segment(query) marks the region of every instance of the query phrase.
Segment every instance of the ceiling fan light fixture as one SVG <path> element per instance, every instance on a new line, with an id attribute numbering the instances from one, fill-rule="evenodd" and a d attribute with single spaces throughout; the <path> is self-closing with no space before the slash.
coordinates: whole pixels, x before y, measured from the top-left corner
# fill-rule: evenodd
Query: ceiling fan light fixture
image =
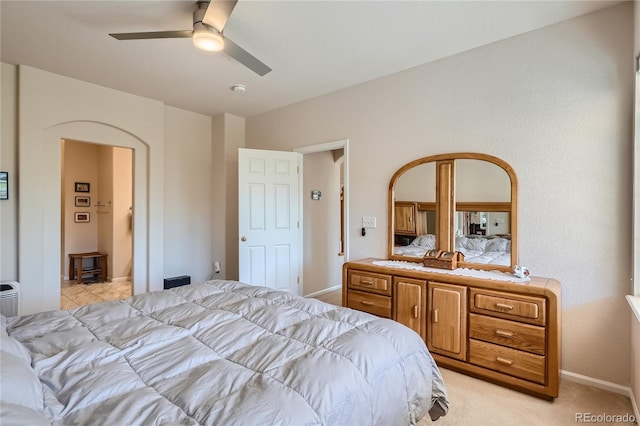
<path id="1" fill-rule="evenodd" d="M 214 29 L 199 22 L 193 32 L 192 39 L 195 46 L 200 49 L 211 52 L 221 51 L 224 47 L 224 41 L 222 35 Z"/>

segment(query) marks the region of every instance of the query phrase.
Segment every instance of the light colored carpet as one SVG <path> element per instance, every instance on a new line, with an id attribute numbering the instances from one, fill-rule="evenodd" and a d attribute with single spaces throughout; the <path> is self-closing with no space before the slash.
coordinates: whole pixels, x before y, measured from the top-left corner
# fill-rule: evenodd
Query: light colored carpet
<path id="1" fill-rule="evenodd" d="M 576 416 L 580 414 L 594 416 L 634 415 L 630 399 L 626 396 L 565 380 L 561 381 L 559 397 L 553 401 L 548 401 L 457 373 L 451 370 L 441 369 L 450 402 L 449 413 L 434 423 L 428 417 L 419 421 L 418 426 L 437 425 L 489 425 L 493 426 L 574 425 L 587 422 L 578 422 Z M 593 416 L 591 423 L 604 423 Z M 623 424 L 630 425 L 630 423 L 607 422 L 603 424 Z"/>

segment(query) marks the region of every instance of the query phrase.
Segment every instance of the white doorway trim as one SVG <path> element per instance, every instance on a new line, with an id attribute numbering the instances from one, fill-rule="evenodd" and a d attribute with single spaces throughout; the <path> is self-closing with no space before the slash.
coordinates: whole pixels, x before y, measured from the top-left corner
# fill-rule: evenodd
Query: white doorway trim
<path id="1" fill-rule="evenodd" d="M 75 121 L 54 125 L 44 130 L 41 139 L 35 143 L 20 139 L 21 154 L 19 175 L 21 182 L 21 195 L 19 201 L 19 281 L 30 284 L 22 287 L 24 296 L 21 301 L 22 315 L 47 310 L 59 309 L 60 298 L 61 206 L 61 138 L 134 149 L 134 168 L 133 265 L 132 277 L 133 293 L 138 294 L 154 289 L 150 283 L 156 282 L 162 271 L 157 271 L 152 265 L 161 265 L 163 234 L 151 225 L 157 222 L 162 223 L 162 198 L 155 201 L 153 191 L 163 192 L 163 181 L 157 182 L 152 192 L 149 182 L 152 176 L 149 145 L 131 133 L 106 123 L 83 121 Z"/>
<path id="2" fill-rule="evenodd" d="M 319 152 L 330 151 L 343 148 L 344 152 L 344 208 L 344 258 L 345 262 L 349 260 L 349 204 L 349 139 L 345 139 L 301 147 L 293 149 L 293 151 L 303 154 L 310 154 Z M 301 227 L 303 229 L 303 225 L 304 215 L 301 213 Z M 300 197 L 301 203 L 301 212 L 302 212 L 302 204 L 303 196 Z M 304 159 L 302 163 L 304 166 Z"/>

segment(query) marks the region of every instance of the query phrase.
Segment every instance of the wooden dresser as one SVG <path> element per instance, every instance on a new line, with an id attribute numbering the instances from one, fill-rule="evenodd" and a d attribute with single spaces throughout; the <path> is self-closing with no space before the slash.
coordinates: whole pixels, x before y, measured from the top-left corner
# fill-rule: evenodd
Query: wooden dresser
<path id="1" fill-rule="evenodd" d="M 343 267 L 343 305 L 352 308 L 395 320 L 415 330 L 425 341 L 438 365 L 547 399 L 558 397 L 560 348 L 560 284 L 552 279 L 534 277 L 528 282 L 520 283 L 376 265 L 372 262 L 382 259 L 365 259 L 346 263 Z"/>

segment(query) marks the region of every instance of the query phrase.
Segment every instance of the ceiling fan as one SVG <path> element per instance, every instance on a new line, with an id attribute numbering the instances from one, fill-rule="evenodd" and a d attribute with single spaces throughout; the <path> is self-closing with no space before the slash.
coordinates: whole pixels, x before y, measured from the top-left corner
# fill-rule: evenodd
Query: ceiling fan
<path id="1" fill-rule="evenodd" d="M 133 40 L 167 38 L 192 38 L 194 45 L 199 48 L 208 51 L 218 51 L 223 50 L 228 55 L 261 76 L 267 75 L 272 69 L 223 35 L 223 30 L 238 0 L 203 0 L 197 2 L 195 11 L 193 13 L 193 30 L 187 30 L 128 33 L 113 33 L 109 35 L 119 40 Z"/>

